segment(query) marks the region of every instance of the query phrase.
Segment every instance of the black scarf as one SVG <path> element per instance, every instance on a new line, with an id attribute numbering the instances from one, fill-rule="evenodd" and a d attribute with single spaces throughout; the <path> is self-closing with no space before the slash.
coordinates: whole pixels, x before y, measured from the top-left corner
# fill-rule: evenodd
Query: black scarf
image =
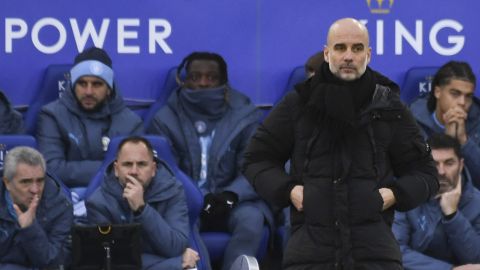
<path id="1" fill-rule="evenodd" d="M 307 81 L 296 86 L 296 89 L 306 104 L 305 111 L 309 116 L 313 117 L 315 121 L 319 123 L 321 127 L 329 131 L 331 143 L 342 139 L 346 135 L 355 130 L 359 114 L 364 108 L 370 104 L 372 98 L 377 84 L 381 84 L 392 88 L 398 92 L 398 86 L 387 78 L 367 67 L 365 73 L 358 79 L 351 81 L 342 80 L 331 73 L 328 63 L 324 62 L 314 77 Z"/>
<path id="2" fill-rule="evenodd" d="M 208 89 L 190 90 L 192 89 L 181 89 L 179 95 L 179 100 L 181 105 L 187 116 L 192 122 L 198 135 L 202 136 L 210 134 L 215 127 L 216 123 L 223 117 L 227 109 L 226 95 L 227 89 L 224 85 L 216 88 Z"/>

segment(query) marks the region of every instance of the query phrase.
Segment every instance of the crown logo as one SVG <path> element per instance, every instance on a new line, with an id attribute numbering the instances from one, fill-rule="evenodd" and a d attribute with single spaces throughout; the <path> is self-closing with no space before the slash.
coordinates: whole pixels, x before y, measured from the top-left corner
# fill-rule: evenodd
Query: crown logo
<path id="1" fill-rule="evenodd" d="M 386 4 L 384 5 L 385 0 L 376 0 L 374 1 L 370 0 L 366 0 L 366 1 L 371 13 L 376 14 L 388 14 L 393 6 L 394 0 L 388 0 L 388 7 Z M 371 3 L 374 2 L 376 3 Z"/>

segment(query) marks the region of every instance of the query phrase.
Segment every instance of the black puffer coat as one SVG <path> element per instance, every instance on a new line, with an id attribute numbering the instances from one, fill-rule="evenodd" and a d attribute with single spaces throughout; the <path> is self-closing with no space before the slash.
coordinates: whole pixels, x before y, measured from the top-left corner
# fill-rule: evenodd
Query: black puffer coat
<path id="1" fill-rule="evenodd" d="M 285 207 L 290 204 L 290 191 L 296 185 L 304 185 L 303 211 L 299 212 L 293 206 L 291 212 L 292 234 L 286 249 L 283 265 L 285 269 L 383 269 L 387 270 L 401 269 L 401 254 L 390 227 L 392 223 L 394 209 L 404 211 L 414 208 L 425 201 L 437 191 L 436 171 L 428 148 L 421 136 L 413 118 L 407 108 L 400 102 L 398 93 L 376 83 L 366 104 L 355 113 L 355 126 L 332 135 L 325 121 L 321 121 L 317 111 L 310 108 L 324 102 L 315 91 L 320 91 L 322 78 L 314 78 L 287 95 L 272 111 L 253 137 L 245 155 L 244 173 L 260 195 L 274 206 Z M 391 208 L 382 212 L 383 201 L 378 189 L 384 187 L 392 188 L 397 203 Z M 284 163 L 291 159 L 291 173 L 287 174 L 284 169 Z M 381 77 L 381 81 L 387 79 L 368 69 L 377 77 Z"/>

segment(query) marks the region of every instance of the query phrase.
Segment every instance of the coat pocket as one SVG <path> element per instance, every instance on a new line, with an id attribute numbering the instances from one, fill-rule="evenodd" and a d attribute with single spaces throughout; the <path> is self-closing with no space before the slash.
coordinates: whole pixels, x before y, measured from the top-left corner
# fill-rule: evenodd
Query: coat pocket
<path id="1" fill-rule="evenodd" d="M 376 187 L 371 187 L 374 186 L 365 184 L 363 185 L 356 185 L 354 189 L 350 189 L 349 195 L 350 217 L 350 222 L 355 224 L 374 221 L 378 221 L 382 219 L 383 199 Z"/>

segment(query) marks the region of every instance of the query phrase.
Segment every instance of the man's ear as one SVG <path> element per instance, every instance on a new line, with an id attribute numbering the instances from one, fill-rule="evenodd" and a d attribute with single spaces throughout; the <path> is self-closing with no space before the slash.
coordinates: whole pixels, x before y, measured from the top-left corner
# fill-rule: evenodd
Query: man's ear
<path id="1" fill-rule="evenodd" d="M 464 158 L 461 158 L 459 162 L 460 162 L 460 171 L 459 169 L 460 173 L 461 174 L 464 168 Z"/>
<path id="2" fill-rule="evenodd" d="M 325 44 L 324 49 L 324 61 L 326 62 L 330 62 L 328 61 L 329 57 L 329 50 L 327 46 Z"/>
<path id="3" fill-rule="evenodd" d="M 371 59 L 371 54 L 372 48 L 370 47 L 368 47 L 367 56 L 367 64 L 369 64 Z"/>
<path id="4" fill-rule="evenodd" d="M 115 160 L 113 164 L 114 172 L 115 177 L 118 177 L 117 166 L 118 166 L 118 162 L 116 161 Z"/>
<path id="5" fill-rule="evenodd" d="M 9 192 L 10 190 L 10 180 L 8 179 L 4 176 L 5 177 L 2 177 L 3 182 L 4 182 L 5 187 Z"/>
<path id="6" fill-rule="evenodd" d="M 435 97 L 437 99 L 439 98 L 441 90 L 439 86 L 435 86 L 433 90 L 432 90 Z"/>
<path id="7" fill-rule="evenodd" d="M 152 177 L 151 175 L 152 178 L 155 177 L 158 167 L 158 164 L 154 159 L 153 163 L 154 161 L 154 166 L 155 168 L 152 173 Z"/>

